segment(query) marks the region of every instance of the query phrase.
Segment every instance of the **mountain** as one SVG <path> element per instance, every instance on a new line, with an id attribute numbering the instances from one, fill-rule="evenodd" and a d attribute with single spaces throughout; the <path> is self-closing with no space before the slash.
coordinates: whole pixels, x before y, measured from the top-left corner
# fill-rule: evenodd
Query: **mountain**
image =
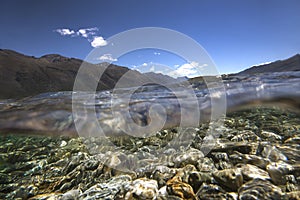
<path id="1" fill-rule="evenodd" d="M 300 71 L 300 54 L 297 54 L 285 60 L 280 60 L 267 64 L 256 66 L 254 66 L 238 73 L 234 75 L 249 75 L 261 73 L 275 72 L 294 71 Z"/>
<path id="2" fill-rule="evenodd" d="M 170 76 L 164 74 L 151 72 L 146 72 L 148 73 L 144 73 L 144 75 L 151 79 L 153 81 L 157 83 L 164 84 L 162 85 L 170 84 L 174 84 L 183 82 L 188 80 L 188 78 L 186 77 L 182 77 L 174 78 Z"/>
<path id="3" fill-rule="evenodd" d="M 73 85 L 78 71 L 83 61 L 75 58 L 69 58 L 56 54 L 47 55 L 37 58 L 31 56 L 27 56 L 11 50 L 0 49 L 0 99 L 9 98 L 18 98 L 37 94 L 45 92 L 70 91 L 73 90 Z M 124 87 L 142 84 L 141 83 L 148 80 L 148 78 L 137 71 L 131 70 L 125 67 L 122 67 L 111 64 L 104 72 L 98 84 L 97 90 L 101 90 L 112 89 L 120 78 L 125 74 L 129 72 L 129 76 L 125 76 Z M 85 63 L 90 69 L 83 80 L 83 84 L 88 85 L 94 77 L 96 81 L 97 79 L 96 75 L 98 70 L 104 70 L 107 65 L 104 63 L 95 65 L 87 63 Z"/>

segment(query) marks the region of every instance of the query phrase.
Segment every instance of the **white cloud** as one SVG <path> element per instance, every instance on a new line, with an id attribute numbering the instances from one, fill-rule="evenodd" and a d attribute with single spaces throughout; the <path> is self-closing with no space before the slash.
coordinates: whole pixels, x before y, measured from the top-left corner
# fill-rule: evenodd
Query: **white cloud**
<path id="1" fill-rule="evenodd" d="M 151 72 L 155 72 L 155 66 L 150 66 L 152 67 L 148 70 Z"/>
<path id="2" fill-rule="evenodd" d="M 117 61 L 117 59 L 112 57 L 112 55 L 110 54 L 106 54 L 102 55 L 99 59 L 99 60 L 112 62 Z"/>
<path id="3" fill-rule="evenodd" d="M 74 35 L 75 33 L 75 31 L 70 29 L 64 28 L 62 29 L 56 29 L 55 31 L 61 35 L 65 36 L 68 35 Z"/>
<path id="4" fill-rule="evenodd" d="M 147 63 L 143 63 L 142 66 L 144 66 L 144 67 L 148 65 Z"/>
<path id="5" fill-rule="evenodd" d="M 199 63 L 192 61 L 194 62 L 186 63 L 180 66 L 176 65 L 174 66 L 177 66 L 175 70 L 169 73 L 168 75 L 174 77 L 180 77 L 185 76 L 190 78 L 198 76 L 200 76 L 199 71 L 200 70 L 201 70 L 208 65 L 206 64 L 200 65 Z"/>
<path id="6" fill-rule="evenodd" d="M 63 36 L 70 36 L 74 37 L 75 36 L 79 36 L 87 39 L 90 43 L 92 47 L 99 47 L 107 45 L 107 41 L 101 36 L 96 33 L 100 30 L 96 27 L 91 27 L 93 28 L 82 28 L 76 31 L 71 29 L 65 28 L 53 30 Z"/>
<path id="7" fill-rule="evenodd" d="M 83 37 L 87 38 L 88 36 L 88 34 L 86 30 L 85 29 L 82 29 L 78 30 L 77 34 L 82 36 Z"/>
<path id="8" fill-rule="evenodd" d="M 85 38 L 88 38 L 89 36 L 96 35 L 96 31 L 98 31 L 98 28 L 96 27 L 91 28 L 80 29 L 75 33 L 78 33 L 76 34 Z"/>
<path id="9" fill-rule="evenodd" d="M 107 45 L 107 41 L 105 41 L 103 37 L 99 36 L 95 36 L 91 42 L 91 44 L 90 42 L 91 46 L 96 48 L 97 47 L 106 46 Z"/>

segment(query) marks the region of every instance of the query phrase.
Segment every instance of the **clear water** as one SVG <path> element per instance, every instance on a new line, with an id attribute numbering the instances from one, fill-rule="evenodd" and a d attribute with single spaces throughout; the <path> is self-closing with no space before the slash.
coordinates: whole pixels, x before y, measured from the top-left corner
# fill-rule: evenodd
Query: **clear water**
<path id="1" fill-rule="evenodd" d="M 146 126 L 149 122 L 149 108 L 154 104 L 162 105 L 167 113 L 157 112 L 158 116 L 167 114 L 166 127 L 178 126 L 182 108 L 179 101 L 186 102 L 186 109 L 190 109 L 192 114 L 196 108 L 188 105 L 195 105 L 188 103 L 190 99 L 184 96 L 184 92 L 180 93 L 184 88 L 180 87 L 174 92 L 175 89 L 170 90 L 163 86 L 159 86 L 151 85 L 138 88 L 134 88 L 135 92 L 129 96 L 129 92 L 132 92 L 132 88 L 120 90 L 116 95 L 116 91 L 107 91 L 97 92 L 94 99 L 85 99 L 83 93 L 82 99 L 77 98 L 73 105 L 81 107 L 85 116 L 94 115 L 94 107 L 96 112 L 96 117 L 101 126 L 104 126 L 103 131 L 108 134 L 112 134 L 120 131 L 115 127 L 122 126 L 120 117 L 132 118 L 134 122 L 141 126 Z M 18 100 L 9 99 L 0 101 L 0 132 L 25 133 L 59 135 L 76 135 L 72 111 L 72 92 L 68 91 L 66 92 L 46 93 Z M 284 108 L 288 108 L 296 112 L 300 111 L 300 72 L 284 72 L 282 73 L 272 73 L 253 76 L 233 77 L 223 81 L 226 92 L 227 113 L 258 105 L 261 106 L 279 106 Z M 197 108 L 201 113 L 199 119 L 200 123 L 210 118 L 211 112 L 211 100 L 219 90 L 207 90 L 205 83 L 195 83 L 188 88 L 193 90 L 197 99 L 199 108 Z M 130 98 L 130 106 L 126 105 L 126 99 Z M 125 116 L 129 112 L 131 116 Z"/>

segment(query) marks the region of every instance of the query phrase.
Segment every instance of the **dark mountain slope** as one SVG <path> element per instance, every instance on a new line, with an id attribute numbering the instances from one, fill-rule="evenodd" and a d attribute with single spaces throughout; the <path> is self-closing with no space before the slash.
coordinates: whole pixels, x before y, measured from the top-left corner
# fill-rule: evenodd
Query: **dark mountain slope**
<path id="1" fill-rule="evenodd" d="M 28 56 L 9 50 L 4 50 L 0 49 L 0 98 L 16 98 L 28 96 L 46 92 L 69 91 L 73 90 L 73 85 L 78 71 L 83 61 L 78 59 L 65 57 L 55 54 L 46 55 L 38 58 Z M 127 68 L 114 65 L 111 64 L 103 74 L 97 88 L 99 90 L 112 89 L 121 76 L 129 71 L 130 71 L 130 76 L 125 80 L 132 85 L 137 85 L 148 78 L 136 71 L 132 71 Z M 93 78 L 97 79 L 93 70 L 98 69 L 103 69 L 107 65 L 101 64 L 96 65 L 86 64 L 92 66 L 87 77 L 89 78 L 84 84 L 88 84 L 90 78 Z"/>
<path id="2" fill-rule="evenodd" d="M 294 71 L 300 71 L 300 55 L 298 54 L 295 55 L 287 59 L 283 60 L 276 61 L 268 64 L 256 66 L 254 66 L 238 73 L 235 75 L 248 75 L 261 73 L 274 72 Z"/>

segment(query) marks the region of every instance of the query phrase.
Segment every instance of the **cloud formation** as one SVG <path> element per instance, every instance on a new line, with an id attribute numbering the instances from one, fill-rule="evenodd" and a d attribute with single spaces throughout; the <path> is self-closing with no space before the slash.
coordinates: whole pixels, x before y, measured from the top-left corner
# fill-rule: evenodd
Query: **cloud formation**
<path id="1" fill-rule="evenodd" d="M 101 36 L 96 33 L 100 30 L 96 27 L 91 27 L 93 28 L 82 28 L 76 31 L 71 29 L 65 28 L 64 28 L 53 30 L 63 36 L 70 36 L 75 37 L 77 36 L 85 38 L 89 41 L 92 47 L 99 47 L 107 45 L 107 41 Z"/>
<path id="2" fill-rule="evenodd" d="M 118 60 L 119 59 L 113 58 L 111 54 L 105 54 L 103 55 L 98 59 L 102 61 L 114 62 Z"/>
<path id="3" fill-rule="evenodd" d="M 75 33 L 75 31 L 70 29 L 64 28 L 60 29 L 56 29 L 55 32 L 56 32 L 63 36 L 70 35 L 74 35 Z"/>
<path id="4" fill-rule="evenodd" d="M 97 47 L 106 46 L 107 45 L 107 41 L 105 41 L 103 37 L 99 36 L 95 36 L 91 42 L 91 46 L 96 48 Z"/>
<path id="5" fill-rule="evenodd" d="M 96 35 L 96 33 L 98 30 L 98 28 L 96 27 L 92 28 L 79 29 L 76 33 L 78 33 L 76 34 L 85 38 L 88 38 L 90 36 Z"/>
<path id="6" fill-rule="evenodd" d="M 207 64 L 200 65 L 199 63 L 192 61 L 194 62 L 186 63 L 180 66 L 176 65 L 176 70 L 173 71 L 168 74 L 170 76 L 177 78 L 177 77 L 181 77 L 185 76 L 191 78 L 198 76 L 200 76 L 200 72 L 203 68 L 207 66 Z"/>

